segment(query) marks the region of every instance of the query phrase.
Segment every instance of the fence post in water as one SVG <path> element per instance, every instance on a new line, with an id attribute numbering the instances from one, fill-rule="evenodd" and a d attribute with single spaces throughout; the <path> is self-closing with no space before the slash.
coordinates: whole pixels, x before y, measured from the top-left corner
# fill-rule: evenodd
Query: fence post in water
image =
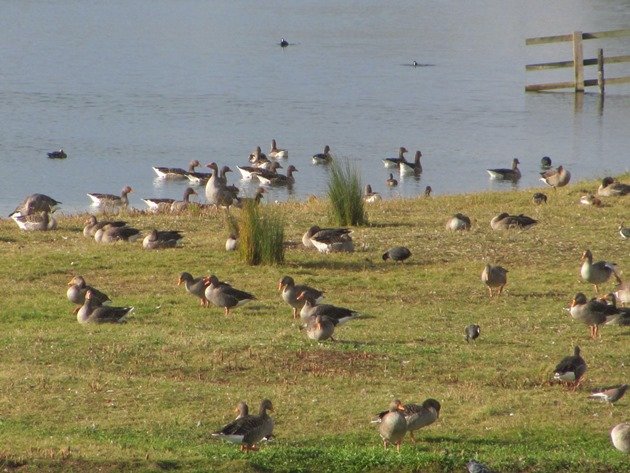
<path id="1" fill-rule="evenodd" d="M 575 92 L 584 92 L 584 81 L 583 60 L 582 31 L 577 31 L 573 33 L 573 58 L 574 64 L 575 86 Z"/>
<path id="2" fill-rule="evenodd" d="M 597 51 L 597 86 L 599 87 L 599 91 L 600 95 L 604 95 L 604 50 L 600 48 Z"/>

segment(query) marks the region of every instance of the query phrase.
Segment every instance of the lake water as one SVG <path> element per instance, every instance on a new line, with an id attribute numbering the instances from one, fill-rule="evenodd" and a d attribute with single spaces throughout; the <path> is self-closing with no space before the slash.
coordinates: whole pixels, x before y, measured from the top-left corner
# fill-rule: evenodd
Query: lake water
<path id="1" fill-rule="evenodd" d="M 0 30 L 0 215 L 7 215 L 25 195 L 39 191 L 62 201 L 64 212 L 89 211 L 87 192 L 119 193 L 124 185 L 132 185 L 131 206 L 145 208 L 140 197 L 181 197 L 185 184 L 156 181 L 151 165 L 186 167 L 190 159 L 229 165 L 246 164 L 248 155 L 257 144 L 267 151 L 272 138 L 289 151 L 289 161 L 299 169 L 293 190 L 273 189 L 271 200 L 301 199 L 326 193 L 327 168 L 312 165 L 310 157 L 328 144 L 337 157 L 355 161 L 364 181 L 387 197 L 418 195 L 430 184 L 436 194 L 471 192 L 488 189 L 511 189 L 513 185 L 490 182 L 484 168 L 509 166 L 516 156 L 522 163 L 521 187 L 537 186 L 540 157 L 547 155 L 569 168 L 576 180 L 626 172 L 630 167 L 630 86 L 610 86 L 603 101 L 594 90 L 577 100 L 573 93 L 525 94 L 524 84 L 569 79 L 572 71 L 524 73 L 524 64 L 571 59 L 571 44 L 524 47 L 525 37 L 620 29 L 630 25 L 630 1 L 462 1 L 226 1 L 170 0 L 106 1 L 1 1 Z M 389 171 L 383 168 L 381 158 L 395 155 L 399 146 L 422 151 L 424 172 L 419 179 L 408 178 L 392 191 L 384 186 Z M 594 57 L 596 48 L 604 46 L 606 55 L 630 54 L 630 38 L 584 42 L 584 57 Z M 46 153 L 63 146 L 69 157 L 62 161 L 47 160 Z M 630 75 L 628 65 L 607 66 L 607 76 Z M 254 193 L 254 185 L 239 182 L 237 171 L 230 178 L 248 194 Z M 277 44 L 283 36 L 292 44 L 284 49 Z M 405 66 L 415 59 L 427 67 Z"/>

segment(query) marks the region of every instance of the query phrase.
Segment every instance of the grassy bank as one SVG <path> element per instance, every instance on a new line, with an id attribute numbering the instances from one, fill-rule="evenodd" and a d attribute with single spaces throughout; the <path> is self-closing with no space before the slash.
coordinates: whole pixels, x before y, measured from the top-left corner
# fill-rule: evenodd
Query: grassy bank
<path id="1" fill-rule="evenodd" d="M 530 202 L 534 190 L 384 201 L 368 207 L 369 226 L 355 229 L 356 253 L 321 255 L 301 247 L 301 234 L 313 224 L 326 225 L 327 202 L 287 203 L 276 206 L 285 223 L 285 264 L 249 268 L 223 249 L 228 232 L 224 215 L 212 213 L 189 216 L 130 215 L 127 220 L 139 229 L 179 229 L 185 232 L 183 249 L 143 251 L 140 243 L 100 245 L 80 234 L 85 216 L 59 216 L 59 231 L 24 234 L 9 219 L 0 221 L 0 269 L 2 328 L 0 335 L 0 465 L 11 470 L 189 471 L 459 471 L 473 457 L 502 472 L 542 471 L 609 472 L 630 470 L 630 459 L 613 448 L 608 433 L 614 424 L 629 420 L 628 395 L 614 407 L 588 401 L 589 388 L 628 381 L 630 372 L 629 328 L 601 327 L 602 339 L 589 340 L 587 327 L 572 320 L 563 309 L 578 290 L 594 296 L 594 289 L 579 279 L 579 257 L 588 247 L 597 259 L 613 260 L 630 275 L 630 242 L 622 241 L 616 229 L 622 219 L 630 223 L 629 197 L 606 200 L 603 209 L 578 205 L 583 190 L 597 188 L 595 180 L 548 193 L 549 204 L 537 207 Z M 277 282 L 284 274 L 325 291 L 327 302 L 355 309 L 367 315 L 338 328 L 335 343 L 315 344 L 306 339 L 277 292 Z M 405 442 L 400 452 L 384 451 L 375 427 L 368 421 L 395 397 L 416 403 L 433 396 L 443 404 L 439 422 L 417 433 L 418 443 Z M 264 396 L 273 400 L 276 440 L 247 456 L 209 436 L 231 419 L 237 401 L 246 400 L 254 410 Z M 110 296 L 115 304 L 136 306 L 129 323 L 119 326 L 79 326 L 65 296 L 66 284 L 76 273 Z M 197 276 L 211 273 L 257 296 L 258 300 L 237 310 L 227 319 L 220 308 L 203 308 L 175 282 L 183 270 Z M 574 393 L 549 382 L 555 364 L 579 343 L 589 367 L 584 385 Z M 527 232 L 492 232 L 488 221 L 499 212 L 525 213 L 541 221 Z M 487 260 L 510 270 L 503 296 L 490 300 L 479 276 Z M 471 232 L 451 233 L 443 229 L 447 217 L 459 210 L 474 219 Z M 379 257 L 385 249 L 406 244 L 414 254 L 406 264 L 384 263 Z M 481 325 L 481 337 L 473 344 L 464 343 L 463 330 L 469 322 Z"/>

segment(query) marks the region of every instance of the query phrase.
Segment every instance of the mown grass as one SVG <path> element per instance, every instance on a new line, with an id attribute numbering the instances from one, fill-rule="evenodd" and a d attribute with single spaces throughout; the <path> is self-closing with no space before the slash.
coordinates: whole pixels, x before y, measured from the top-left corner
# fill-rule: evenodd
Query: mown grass
<path id="1" fill-rule="evenodd" d="M 534 190 L 384 201 L 368 207 L 370 225 L 354 228 L 355 253 L 323 255 L 301 248 L 301 234 L 313 224 L 328 225 L 328 201 L 291 202 L 274 206 L 274 213 L 285 222 L 285 262 L 276 266 L 249 266 L 223 248 L 229 229 L 222 215 L 202 212 L 179 216 L 132 214 L 126 217 L 137 228 L 176 228 L 185 231 L 184 248 L 150 252 L 135 244 L 100 245 L 80 235 L 84 216 L 59 216 L 60 230 L 46 233 L 21 233 L 11 221 L 0 220 L 0 268 L 2 328 L 0 335 L 0 466 L 7 470 L 194 471 L 259 471 L 424 472 L 464 471 L 465 462 L 474 457 L 501 472 L 599 472 L 630 471 L 629 458 L 612 448 L 608 434 L 613 425 L 628 419 L 630 400 L 626 396 L 613 407 L 586 400 L 590 387 L 628 381 L 630 361 L 629 328 L 603 327 L 601 340 L 589 340 L 587 327 L 572 320 L 563 309 L 578 290 L 593 296 L 593 288 L 579 279 L 579 256 L 589 247 L 597 259 L 613 260 L 627 273 L 630 269 L 630 245 L 615 232 L 620 220 L 630 221 L 628 198 L 607 199 L 603 208 L 580 207 L 579 196 L 598 185 L 594 180 L 550 192 L 548 205 L 536 207 L 529 201 Z M 305 338 L 275 288 L 284 274 L 326 291 L 326 301 L 358 310 L 366 316 L 336 329 L 337 343 L 314 344 Z M 368 421 L 395 397 L 416 403 L 432 396 L 442 403 L 441 420 L 417 434 L 417 444 L 404 443 L 400 453 L 383 450 L 376 428 Z M 231 419 L 234 406 L 243 398 L 255 409 L 264 396 L 273 400 L 276 440 L 249 455 L 211 438 L 211 433 Z M 79 326 L 65 297 L 66 284 L 75 273 L 108 294 L 116 304 L 136 307 L 129 323 L 119 326 Z M 226 318 L 220 308 L 203 309 L 175 283 L 181 271 L 216 275 L 259 298 Z M 574 393 L 549 382 L 554 365 L 572 350 L 579 343 L 589 367 L 584 385 Z M 500 211 L 529 214 L 541 224 L 525 232 L 492 232 L 488 220 Z M 489 299 L 479 276 L 486 260 L 509 268 L 508 283 L 502 297 Z M 471 232 L 451 233 L 443 229 L 447 217 L 459 210 L 474 219 Z M 380 253 L 394 245 L 408 245 L 414 256 L 404 264 L 382 263 Z M 477 343 L 465 344 L 462 331 L 468 323 L 480 323 L 482 331 Z"/>

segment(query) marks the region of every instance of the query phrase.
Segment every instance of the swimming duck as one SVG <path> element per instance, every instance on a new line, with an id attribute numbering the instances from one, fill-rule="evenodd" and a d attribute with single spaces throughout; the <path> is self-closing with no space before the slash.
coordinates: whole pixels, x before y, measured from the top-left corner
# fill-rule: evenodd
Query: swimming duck
<path id="1" fill-rule="evenodd" d="M 600 261 L 593 263 L 593 256 L 590 250 L 586 249 L 583 253 L 580 259 L 581 265 L 580 274 L 584 281 L 588 282 L 594 285 L 597 295 L 599 292 L 598 284 L 599 285 L 609 280 L 611 276 L 615 276 L 616 280 L 620 284 L 621 280 L 616 271 L 616 267 L 615 263 L 604 261 Z"/>
<path id="2" fill-rule="evenodd" d="M 623 397 L 628 387 L 628 384 L 621 384 L 623 385 L 612 386 L 594 390 L 592 392 L 587 398 L 592 399 L 599 400 L 603 402 L 607 402 L 613 404 L 617 401 Z"/>
<path id="3" fill-rule="evenodd" d="M 528 229 L 537 223 L 537 220 L 522 214 L 516 215 L 510 215 L 504 212 L 492 218 L 490 224 L 493 230 L 522 229 Z"/>
<path id="4" fill-rule="evenodd" d="M 312 156 L 312 160 L 313 164 L 326 164 L 331 162 L 333 158 L 330 152 L 330 148 L 329 145 L 325 145 L 323 153 L 319 153 L 315 154 Z"/>
<path id="5" fill-rule="evenodd" d="M 370 184 L 365 185 L 364 196 L 364 201 L 367 203 L 373 203 L 378 202 L 382 200 L 382 196 L 377 192 L 373 192 L 373 191 Z"/>
<path id="6" fill-rule="evenodd" d="M 630 453 L 630 422 L 626 422 L 616 425 L 611 431 L 611 439 L 613 444 L 615 448 L 624 453 Z"/>
<path id="7" fill-rule="evenodd" d="M 324 292 L 307 285 L 296 285 L 294 279 L 289 276 L 285 276 L 278 282 L 278 289 L 281 293 L 282 299 L 292 307 L 293 318 L 298 318 L 298 311 L 302 309 L 305 303 L 306 297 L 318 303 L 324 298 Z M 304 299 L 298 299 L 298 296 L 303 293 L 306 295 Z"/>
<path id="8" fill-rule="evenodd" d="M 98 305 L 94 300 L 94 295 L 91 290 L 88 290 L 85 295 L 85 302 L 77 312 L 77 321 L 82 324 L 93 323 L 119 323 L 124 322 L 129 313 L 133 311 L 135 307 L 115 307 L 102 305 Z"/>
<path id="9" fill-rule="evenodd" d="M 264 185 L 279 186 L 284 185 L 291 186 L 295 181 L 293 173 L 298 171 L 294 165 L 290 165 L 287 169 L 287 174 L 285 175 L 276 173 L 275 175 L 269 176 L 261 172 L 256 173 L 256 176 L 260 182 Z"/>
<path id="10" fill-rule="evenodd" d="M 9 216 L 12 217 L 15 215 L 21 215 L 23 216 L 45 211 L 51 213 L 58 209 L 60 202 L 44 194 L 35 193 L 28 196 L 21 202 Z"/>
<path id="11" fill-rule="evenodd" d="M 305 233 L 302 239 L 303 244 L 308 247 L 313 245 L 320 253 L 343 252 L 354 252 L 354 246 L 350 234 L 352 230 L 345 228 L 326 228 L 322 229 L 317 226 L 313 226 Z"/>
<path id="12" fill-rule="evenodd" d="M 480 333 L 480 326 L 476 324 L 470 324 L 472 325 L 468 325 L 465 329 L 465 339 L 468 344 L 471 340 L 474 340 L 479 337 Z"/>
<path id="13" fill-rule="evenodd" d="M 77 275 L 70 280 L 67 285 L 69 286 L 66 294 L 69 301 L 77 305 L 75 312 L 76 313 L 85 302 L 85 297 L 88 290 L 92 292 L 92 302 L 94 306 L 99 306 L 112 300 L 104 293 L 87 284 L 83 276 Z"/>
<path id="14" fill-rule="evenodd" d="M 333 336 L 335 325 L 331 319 L 326 316 L 322 316 L 320 313 L 309 318 L 307 322 L 305 331 L 308 338 L 312 340 L 320 341 L 324 341 L 328 339 L 335 341 Z"/>
<path id="15" fill-rule="evenodd" d="M 106 225 L 94 232 L 94 238 L 97 243 L 111 243 L 120 241 L 135 242 L 140 236 L 140 230 L 126 226 L 116 226 Z"/>
<path id="16" fill-rule="evenodd" d="M 182 272 L 179 277 L 178 282 L 178 286 L 184 284 L 186 291 L 190 294 L 199 298 L 200 300 L 200 305 L 203 307 L 207 307 L 209 303 L 205 296 L 205 290 L 208 284 L 207 279 L 203 277 L 194 278 L 190 273 L 186 272 Z"/>
<path id="17" fill-rule="evenodd" d="M 261 147 L 257 146 L 253 152 L 249 155 L 249 160 L 251 164 L 257 165 L 264 162 L 268 162 L 269 160 L 266 154 L 262 153 Z"/>
<path id="18" fill-rule="evenodd" d="M 129 186 L 125 186 L 122 190 L 120 196 L 115 195 L 111 194 L 95 193 L 87 193 L 88 197 L 92 200 L 92 205 L 96 206 L 111 207 L 127 207 L 129 202 L 128 201 L 128 194 L 133 192 L 133 189 Z"/>
<path id="19" fill-rule="evenodd" d="M 481 276 L 481 280 L 488 286 L 489 294 L 492 299 L 493 295 L 493 289 L 498 288 L 497 295 L 501 294 L 504 286 L 507 284 L 507 276 L 508 270 L 500 266 L 493 266 L 489 264 L 486 264 L 482 272 Z"/>
<path id="20" fill-rule="evenodd" d="M 47 211 L 44 211 L 39 213 L 33 213 L 26 215 L 22 215 L 18 213 L 14 213 L 11 217 L 21 230 L 28 231 L 45 231 L 57 229 L 57 222 L 55 218 L 50 215 Z"/>
<path id="21" fill-rule="evenodd" d="M 555 169 L 553 169 L 540 173 L 541 177 L 540 180 L 544 182 L 555 189 L 559 187 L 563 187 L 569 183 L 571 175 L 569 171 L 566 170 L 562 165 Z"/>
<path id="22" fill-rule="evenodd" d="M 618 314 L 619 312 L 616 308 L 600 300 L 596 299 L 587 300 L 586 296 L 582 293 L 577 293 L 572 300 L 570 307 L 570 314 L 572 318 L 589 326 L 590 336 L 593 340 L 597 337 L 599 332 L 599 325 L 604 324 L 608 318 Z"/>
<path id="23" fill-rule="evenodd" d="M 554 379 L 558 381 L 569 383 L 573 383 L 574 389 L 580 384 L 580 381 L 587 369 L 587 364 L 581 356 L 579 346 L 574 346 L 574 355 L 563 358 L 554 370 Z"/>
<path id="24" fill-rule="evenodd" d="M 67 154 L 65 153 L 63 149 L 58 149 L 60 150 L 49 152 L 47 154 L 48 158 L 53 159 L 63 159 L 67 158 Z"/>
<path id="25" fill-rule="evenodd" d="M 605 177 L 597 190 L 597 194 L 601 196 L 622 196 L 630 194 L 630 185 L 618 182 L 614 178 L 610 177 Z"/>
<path id="26" fill-rule="evenodd" d="M 451 217 L 446 223 L 446 229 L 448 230 L 457 231 L 470 230 L 471 226 L 471 221 L 469 217 L 461 213 L 457 213 Z"/>
<path id="27" fill-rule="evenodd" d="M 213 305 L 224 308 L 226 317 L 228 316 L 231 308 L 238 307 L 256 299 L 255 296 L 247 292 L 236 289 L 228 285 L 220 283 L 216 276 L 213 275 L 206 279 L 209 283 L 205 290 L 205 296 Z"/>
<path id="28" fill-rule="evenodd" d="M 382 255 L 383 262 L 389 259 L 396 262 L 403 262 L 411 256 L 411 251 L 406 247 L 401 246 L 397 246 L 389 249 Z"/>
<path id="29" fill-rule="evenodd" d="M 123 227 L 127 225 L 127 222 L 123 221 L 98 221 L 96 216 L 92 215 L 86 221 L 83 231 L 83 235 L 87 237 L 94 237 L 95 233 L 100 229 L 107 226 L 116 227 Z"/>
<path id="30" fill-rule="evenodd" d="M 486 170 L 490 176 L 491 179 L 498 180 L 507 180 L 516 181 L 521 178 L 521 173 L 517 165 L 521 163 L 516 157 L 513 160 L 511 169 L 503 168 L 488 169 Z"/>
<path id="31" fill-rule="evenodd" d="M 195 168 L 201 165 L 198 160 L 192 160 L 189 164 L 188 171 L 181 168 L 175 167 L 164 167 L 156 166 L 152 167 L 158 178 L 165 179 L 186 179 L 188 173 L 195 173 Z"/>
<path id="32" fill-rule="evenodd" d="M 272 139 L 271 146 L 271 148 L 268 154 L 267 154 L 269 158 L 275 159 L 279 159 L 288 158 L 288 151 L 285 149 L 281 149 L 277 148 L 275 139 Z"/>
<path id="33" fill-rule="evenodd" d="M 166 231 L 159 231 L 155 229 L 148 233 L 143 240 L 143 248 L 152 250 L 155 249 L 174 248 L 180 244 L 183 237 L 180 231 L 174 231 L 170 230 Z"/>
<path id="34" fill-rule="evenodd" d="M 546 204 L 547 202 L 547 196 L 543 193 L 538 192 L 533 195 L 532 199 L 533 203 L 537 205 Z"/>
<path id="35" fill-rule="evenodd" d="M 286 48 L 289 44 L 289 42 L 284 38 L 282 38 L 279 44 L 282 48 Z"/>
<path id="36" fill-rule="evenodd" d="M 398 452 L 400 451 L 400 446 L 407 430 L 407 421 L 404 414 L 405 406 L 397 399 L 391 403 L 388 411 L 379 415 L 380 419 L 379 426 L 379 433 L 383 441 L 384 448 L 387 449 L 389 443 L 395 444 Z"/>
<path id="37" fill-rule="evenodd" d="M 430 398 L 425 400 L 422 404 L 405 404 L 403 413 L 407 423 L 407 430 L 410 435 L 411 439 L 415 444 L 414 431 L 434 423 L 438 419 L 441 407 L 440 403 L 436 400 Z"/>
<path id="38" fill-rule="evenodd" d="M 422 167 L 420 161 L 422 155 L 421 151 L 417 150 L 415 155 L 414 162 L 411 163 L 406 161 L 399 162 L 399 169 L 402 176 L 409 175 L 416 175 L 422 172 Z"/>
<path id="39" fill-rule="evenodd" d="M 273 406 L 270 400 L 264 399 L 261 403 L 258 415 L 245 415 L 228 424 L 219 431 L 211 435 L 233 443 L 237 443 L 241 445 L 241 451 L 254 451 L 258 450 L 257 444 L 265 438 L 269 438 L 272 434 L 274 425 L 273 420 L 268 414 L 267 411 L 273 412 Z"/>
<path id="40" fill-rule="evenodd" d="M 404 147 L 400 147 L 399 149 L 398 158 L 387 158 L 382 160 L 385 168 L 399 168 L 399 164 L 406 161 L 404 154 L 409 151 Z"/>
<path id="41" fill-rule="evenodd" d="M 386 181 L 386 185 L 390 187 L 394 187 L 398 185 L 398 181 L 394 178 L 392 172 L 391 174 L 390 172 L 389 177 Z"/>

